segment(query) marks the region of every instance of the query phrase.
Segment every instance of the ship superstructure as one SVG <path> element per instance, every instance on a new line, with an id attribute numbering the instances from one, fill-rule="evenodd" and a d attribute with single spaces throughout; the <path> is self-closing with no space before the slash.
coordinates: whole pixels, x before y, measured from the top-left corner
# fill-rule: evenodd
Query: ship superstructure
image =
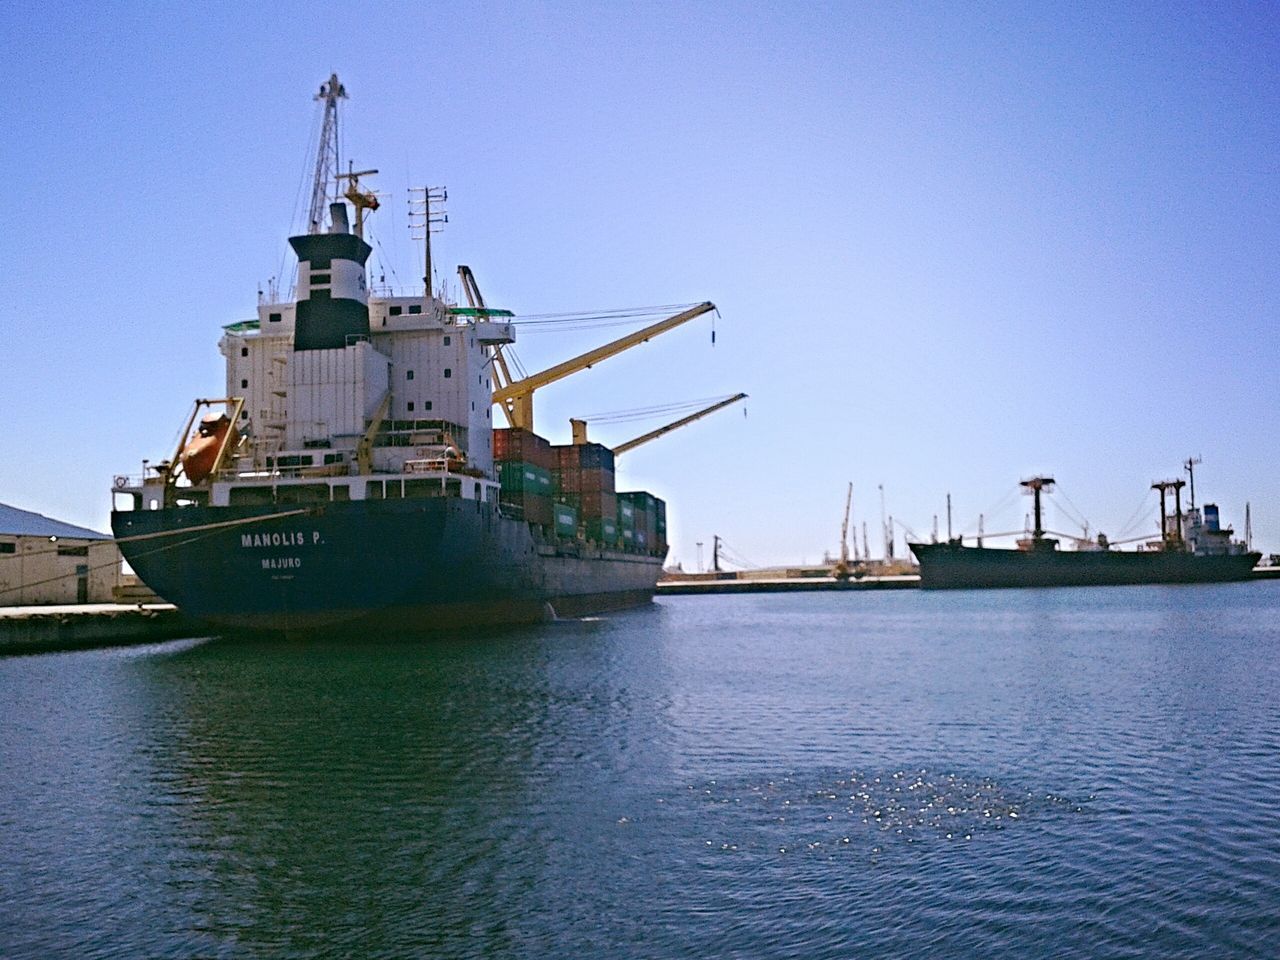
<path id="1" fill-rule="evenodd" d="M 260 297 L 257 318 L 226 326 L 219 346 L 226 360 L 226 396 L 197 402 L 173 458 L 145 467 L 141 477 L 116 477 L 113 526 L 127 560 L 152 589 L 194 615 L 224 626 L 266 630 L 316 630 L 354 622 L 411 630 L 535 619 L 632 605 L 650 599 L 666 552 L 665 503 L 648 493 L 615 491 L 613 451 L 589 442 L 579 423 L 572 446 L 555 448 L 532 432 L 532 391 L 715 308 L 706 302 L 531 378 L 512 379 L 502 350 L 517 339 L 511 312 L 485 306 L 468 268 L 459 268 L 469 305 L 449 304 L 430 288 L 431 190 L 424 190 L 425 284 L 419 296 L 370 295 L 365 266 L 372 249 L 364 237 L 365 214 L 378 208 L 378 199 L 358 182 L 376 170 L 337 172 L 337 101 L 346 95 L 334 75 L 320 90 L 325 116 L 307 232 L 288 239 L 298 261 L 295 295 Z M 496 410 L 509 424 L 494 424 Z"/>

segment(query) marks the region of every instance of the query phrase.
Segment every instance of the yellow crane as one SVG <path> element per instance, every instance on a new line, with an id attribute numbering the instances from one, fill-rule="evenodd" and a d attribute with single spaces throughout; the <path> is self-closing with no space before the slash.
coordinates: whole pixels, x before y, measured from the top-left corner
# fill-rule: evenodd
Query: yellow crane
<path id="1" fill-rule="evenodd" d="M 473 273 L 468 265 L 459 265 L 457 270 L 462 287 L 470 307 L 483 313 L 488 310 Z M 500 344 L 494 344 L 494 381 L 500 390 L 507 388 L 514 382 Z M 508 422 L 511 427 L 516 425 L 507 413 Z"/>
<path id="2" fill-rule="evenodd" d="M 615 457 L 724 408 L 747 398 L 747 394 L 740 393 L 719 401 L 684 417 L 613 447 Z M 588 442 L 587 433 L 587 421 L 580 419 L 570 419 L 574 445 Z"/>
<path id="3" fill-rule="evenodd" d="M 533 429 L 533 396 L 535 391 L 567 377 L 716 309 L 712 302 L 703 302 L 656 323 L 537 373 L 513 381 L 504 360 L 498 361 L 502 350 L 495 345 L 495 372 L 500 372 L 506 383 L 493 392 L 492 402 L 501 407 L 510 425 L 522 429 Z"/>

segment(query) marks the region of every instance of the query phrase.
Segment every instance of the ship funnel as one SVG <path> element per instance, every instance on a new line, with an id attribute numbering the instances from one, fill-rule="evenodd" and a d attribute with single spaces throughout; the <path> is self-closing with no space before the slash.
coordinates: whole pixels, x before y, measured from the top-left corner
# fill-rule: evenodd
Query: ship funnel
<path id="1" fill-rule="evenodd" d="M 347 207 L 345 203 L 341 202 L 335 202 L 330 204 L 331 227 L 329 232 L 332 234 L 348 234 L 350 231 Z"/>
<path id="2" fill-rule="evenodd" d="M 342 348 L 355 340 L 369 336 L 368 295 L 364 265 L 373 249 L 363 239 L 350 232 L 345 203 L 331 204 L 332 226 L 328 234 L 310 234 L 291 237 L 289 241 L 299 259 L 298 286 L 293 347 L 295 351 Z"/>

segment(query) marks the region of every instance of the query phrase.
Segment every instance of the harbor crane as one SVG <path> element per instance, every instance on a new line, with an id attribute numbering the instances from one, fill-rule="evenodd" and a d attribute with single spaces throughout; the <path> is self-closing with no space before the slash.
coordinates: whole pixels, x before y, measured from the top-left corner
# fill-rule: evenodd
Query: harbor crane
<path id="1" fill-rule="evenodd" d="M 698 420 L 710 414 L 747 398 L 747 394 L 741 392 L 719 401 L 684 417 L 617 445 L 611 449 L 616 457 L 641 445 Z M 583 419 L 571 419 L 572 442 L 576 445 L 588 443 L 587 428 L 587 421 Z"/>
<path id="2" fill-rule="evenodd" d="M 846 502 L 842 527 L 840 557 L 832 572 L 833 577 L 838 580 L 847 580 L 851 575 L 851 571 L 849 559 L 848 532 L 851 511 L 852 489 L 852 482 L 850 482 L 847 489 Z"/>

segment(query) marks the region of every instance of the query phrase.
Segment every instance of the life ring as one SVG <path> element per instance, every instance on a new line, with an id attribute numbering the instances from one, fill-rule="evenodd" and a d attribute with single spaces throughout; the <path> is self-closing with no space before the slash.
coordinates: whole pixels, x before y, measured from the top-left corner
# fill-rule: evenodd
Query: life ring
<path id="1" fill-rule="evenodd" d="M 128 477 L 121 475 L 114 476 L 114 485 L 116 489 L 123 489 L 128 484 Z"/>

